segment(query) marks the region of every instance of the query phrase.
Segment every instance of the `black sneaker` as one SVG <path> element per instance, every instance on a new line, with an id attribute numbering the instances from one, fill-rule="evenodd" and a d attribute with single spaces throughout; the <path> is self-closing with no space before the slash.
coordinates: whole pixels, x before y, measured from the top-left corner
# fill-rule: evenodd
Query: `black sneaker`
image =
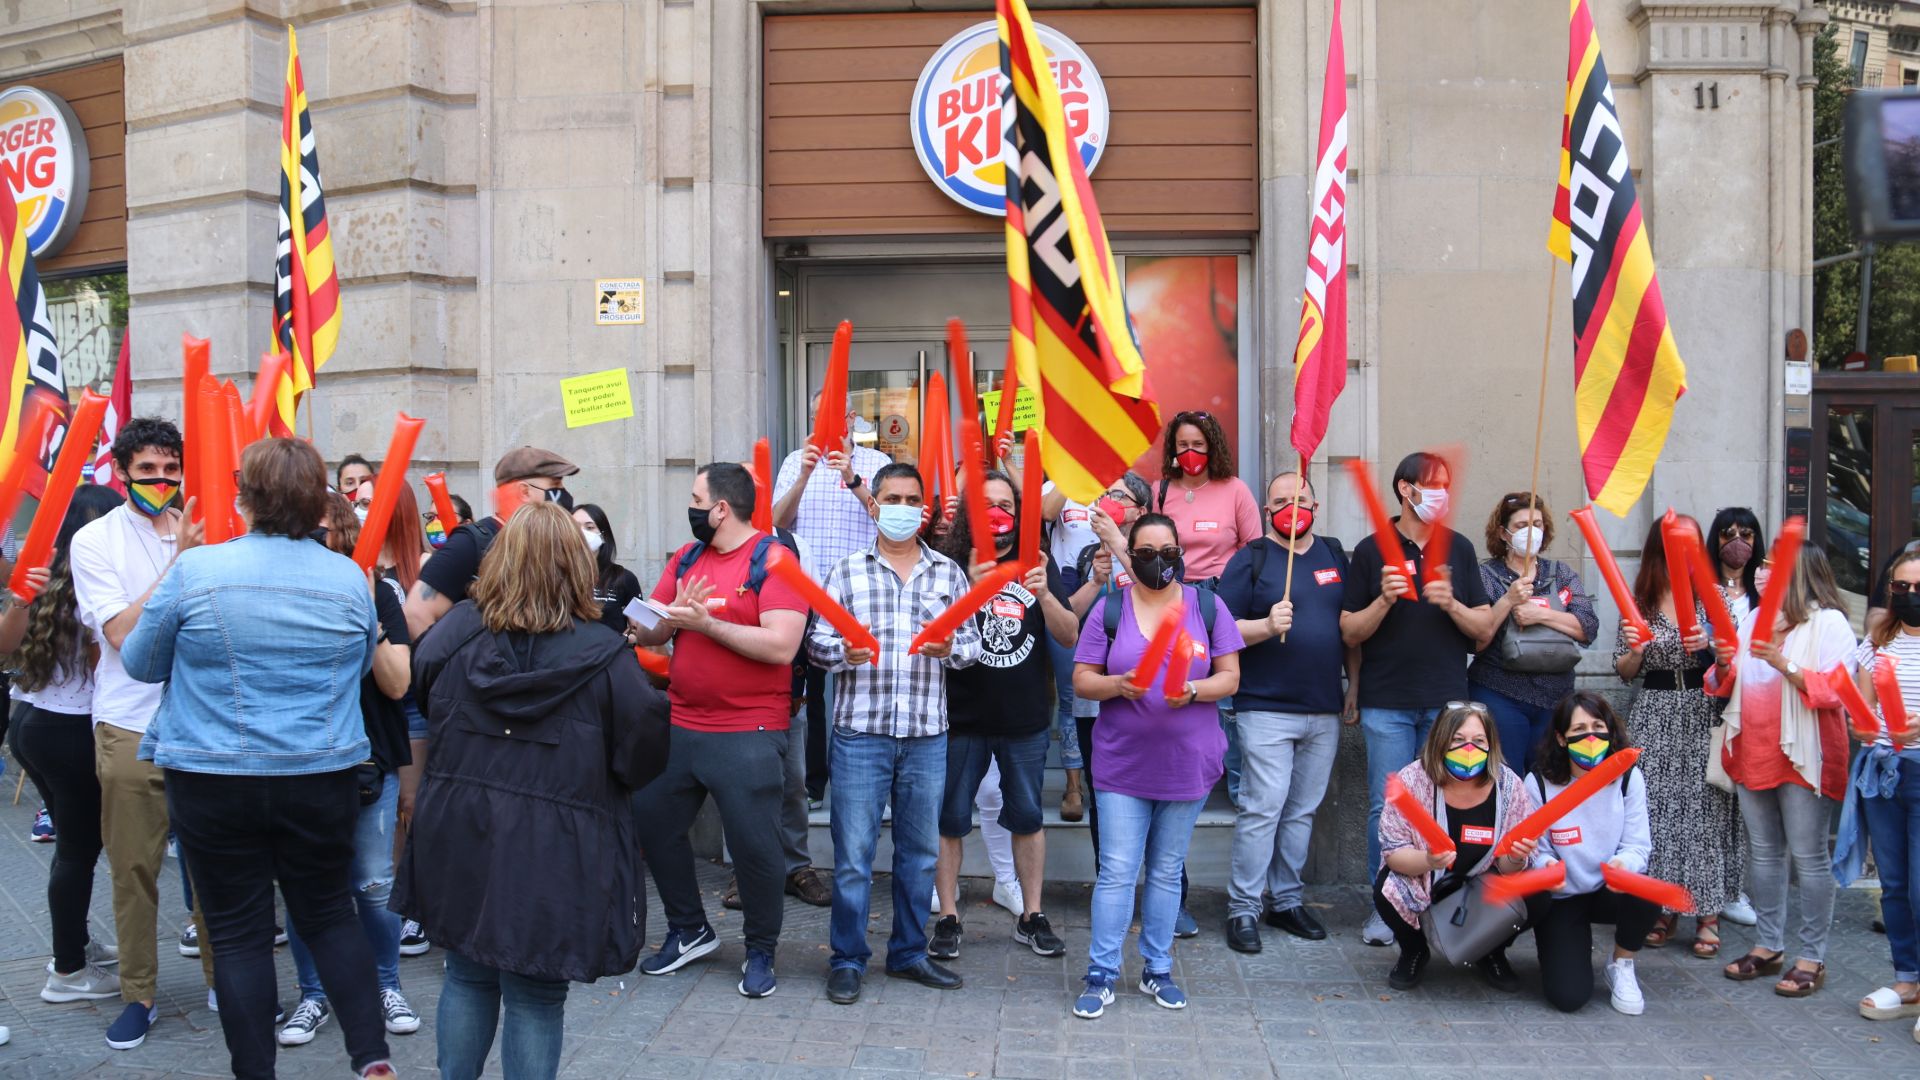
<path id="1" fill-rule="evenodd" d="M 332 1018 L 332 1011 L 328 1002 L 323 999 L 303 998 L 297 1005 L 291 1017 L 276 1035 L 277 1044 L 287 1047 L 304 1045 L 313 1041 L 318 1030 Z"/>
<path id="2" fill-rule="evenodd" d="M 274 946 L 281 947 L 288 945 L 289 941 L 289 937 L 285 928 L 276 924 L 274 939 Z"/>
<path id="3" fill-rule="evenodd" d="M 928 948 L 928 955 L 936 959 L 947 960 L 956 959 L 959 955 L 960 944 L 962 939 L 962 926 L 958 916 L 941 916 L 935 923 Z"/>
<path id="4" fill-rule="evenodd" d="M 419 923 L 413 920 L 406 920 L 403 924 L 399 948 L 399 954 L 403 956 L 417 956 L 427 953 L 431 946 Z"/>
<path id="5" fill-rule="evenodd" d="M 1416 987 L 1421 981 L 1430 956 L 1430 951 L 1423 947 L 1415 951 L 1402 950 L 1398 961 L 1388 976 L 1388 983 L 1391 988 L 1398 991 L 1405 991 Z"/>
<path id="6" fill-rule="evenodd" d="M 1064 943 L 1052 930 L 1046 915 L 1037 912 L 1017 920 L 1014 936 L 1016 942 L 1028 946 L 1037 956 L 1054 957 L 1063 955 L 1065 950 Z"/>
<path id="7" fill-rule="evenodd" d="M 178 951 L 181 956 L 191 958 L 196 958 L 200 956 L 200 949 L 197 925 L 190 921 L 183 928 L 179 937 Z"/>
<path id="8" fill-rule="evenodd" d="M 1474 965 L 1481 977 L 1491 988 L 1506 993 L 1513 993 L 1519 989 L 1520 981 L 1507 959 L 1503 948 L 1483 958 Z"/>
<path id="9" fill-rule="evenodd" d="M 719 947 L 717 939 L 710 926 L 704 926 L 691 933 L 670 928 L 658 952 L 641 963 L 640 970 L 647 975 L 663 976 L 715 951 Z"/>

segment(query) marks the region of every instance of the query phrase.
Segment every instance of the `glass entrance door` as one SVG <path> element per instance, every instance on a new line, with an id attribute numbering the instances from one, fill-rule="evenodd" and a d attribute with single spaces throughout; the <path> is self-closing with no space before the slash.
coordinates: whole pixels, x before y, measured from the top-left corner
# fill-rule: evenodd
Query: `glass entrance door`
<path id="1" fill-rule="evenodd" d="M 856 337 L 849 350 L 847 406 L 852 417 L 849 429 L 856 444 L 877 449 L 899 463 L 919 464 L 923 392 L 931 375 L 938 372 L 949 385 L 949 410 L 958 404 L 951 387 L 952 373 L 944 340 L 861 341 Z M 977 394 L 1001 388 L 1006 344 L 1004 340 L 971 342 Z M 808 341 L 806 348 L 808 386 L 822 385 L 831 356 L 832 342 Z"/>
<path id="2" fill-rule="evenodd" d="M 1811 492 L 1811 532 L 1828 556 L 1837 582 L 1849 601 L 1857 627 L 1890 557 L 1920 536 L 1920 391 L 1910 386 L 1816 387 L 1814 421 L 1816 469 Z"/>

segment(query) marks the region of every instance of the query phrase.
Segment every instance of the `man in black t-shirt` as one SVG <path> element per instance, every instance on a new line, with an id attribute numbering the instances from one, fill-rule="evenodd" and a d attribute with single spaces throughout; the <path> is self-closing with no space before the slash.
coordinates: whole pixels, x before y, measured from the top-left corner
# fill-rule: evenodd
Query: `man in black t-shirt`
<path id="1" fill-rule="evenodd" d="M 1340 626 L 1344 643 L 1362 647 L 1358 702 L 1367 749 L 1370 802 L 1367 833 L 1369 873 L 1377 873 L 1380 865 L 1379 817 L 1384 803 L 1384 780 L 1416 757 L 1436 716 L 1448 701 L 1468 698 L 1467 667 L 1478 639 L 1493 632 L 1491 604 L 1481 580 L 1472 542 L 1453 530 L 1446 566 L 1427 569 L 1423 549 L 1436 523 L 1446 520 L 1452 479 L 1446 462 L 1437 455 L 1417 452 L 1401 460 L 1392 480 L 1402 513 L 1393 520 L 1409 567 L 1384 566 L 1377 537 L 1368 536 L 1356 544 L 1346 582 Z M 1362 930 L 1366 943 L 1385 946 L 1394 938 L 1376 912 Z M 1414 595 L 1408 567 L 1421 583 L 1418 597 Z"/>
<path id="2" fill-rule="evenodd" d="M 956 911 L 963 840 L 971 830 L 976 793 L 992 762 L 998 761 L 1003 806 L 997 822 L 1010 833 L 1025 908 L 1015 926 L 1014 939 L 1042 956 L 1061 956 L 1065 947 L 1040 909 L 1045 857 L 1041 790 L 1054 710 L 1045 635 L 1070 648 L 1077 642 L 1078 622 L 1060 598 L 1063 585 L 1055 567 L 1042 556 L 1043 566 L 1032 568 L 1021 581 L 1008 583 L 973 617 L 983 640 L 980 663 L 947 673 L 949 727 L 936 880 L 940 909 L 928 949 L 935 959 L 957 958 L 962 928 Z M 1006 474 L 991 471 L 984 485 L 999 563 L 1015 559 L 1020 509 L 1018 496 Z M 962 516 L 946 539 L 948 554 L 963 563 L 972 559 L 969 522 Z M 975 580 L 993 567 L 974 566 Z"/>
<path id="3" fill-rule="evenodd" d="M 573 506 L 571 494 L 564 488 L 564 478 L 579 473 L 579 467 L 554 452 L 525 445 L 508 452 L 497 462 L 494 472 L 496 514 L 457 528 L 421 568 L 420 576 L 406 600 L 405 611 L 409 631 L 416 640 L 463 598 L 479 570 L 481 560 L 505 520 L 497 510 L 504 503 L 512 508 L 527 500 L 546 499 L 571 512 Z"/>
<path id="4" fill-rule="evenodd" d="M 1342 671 L 1358 654 L 1342 643 L 1340 621 L 1349 561 L 1338 545 L 1311 532 L 1317 504 L 1308 478 L 1289 470 L 1270 481 L 1265 511 L 1269 531 L 1232 556 L 1220 579 L 1219 598 L 1233 615 L 1246 645 L 1235 702 L 1243 761 L 1239 808 L 1234 830 L 1226 937 L 1231 948 L 1248 954 L 1261 951 L 1258 920 L 1308 940 L 1323 940 L 1328 934 L 1303 902 L 1302 879 L 1315 814 L 1328 785 L 1338 745 L 1340 718 L 1353 702 L 1342 686 Z"/>

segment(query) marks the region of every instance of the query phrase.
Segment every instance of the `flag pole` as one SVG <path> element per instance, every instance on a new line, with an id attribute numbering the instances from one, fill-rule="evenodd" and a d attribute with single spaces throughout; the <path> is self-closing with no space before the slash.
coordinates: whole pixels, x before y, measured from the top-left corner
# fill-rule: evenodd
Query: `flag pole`
<path id="1" fill-rule="evenodd" d="M 1295 555 L 1294 537 L 1287 537 L 1287 557 L 1286 580 L 1283 593 L 1283 602 L 1290 603 Z M 1302 485 L 1310 483 L 1308 472 L 1310 461 L 1307 456 L 1302 455 L 1298 470 Z M 1279 638 L 1280 643 L 1285 643 L 1287 634 L 1283 632 Z"/>
<path id="2" fill-rule="evenodd" d="M 1546 315 L 1546 326 L 1541 363 L 1535 437 L 1529 491 L 1529 512 L 1538 511 L 1538 477 L 1541 455 L 1554 315 L 1554 304 L 1557 288 L 1558 257 L 1550 253 L 1549 294 Z M 1538 552 L 1528 553 L 1525 565 L 1527 574 L 1533 574 Z"/>

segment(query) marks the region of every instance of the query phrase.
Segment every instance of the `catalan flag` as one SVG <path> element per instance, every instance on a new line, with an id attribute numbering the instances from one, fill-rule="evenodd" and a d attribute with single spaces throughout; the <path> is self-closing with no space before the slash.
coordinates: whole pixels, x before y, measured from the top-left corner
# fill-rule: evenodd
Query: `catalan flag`
<path id="1" fill-rule="evenodd" d="M 1020 385 L 1037 389 L 1044 469 L 1067 498 L 1090 503 L 1149 448 L 1159 429 L 1159 416 L 1127 312 L 1113 255 L 1080 157 L 1068 136 L 1060 93 L 1024 0 L 996 0 L 1002 75 L 1001 115 L 1005 120 L 1006 230 L 1011 309 L 1011 351 Z"/>
<path id="2" fill-rule="evenodd" d="M 30 414 L 29 403 L 38 396 L 63 417 L 68 415 L 63 368 L 49 318 L 46 298 L 31 252 L 25 218 L 18 207 L 10 185 L 0 181 L 0 297 L 0 447 L 11 448 L 17 444 L 23 419 Z M 60 427 L 39 452 L 39 466 L 27 468 L 23 488 L 36 499 L 43 496 L 48 472 L 65 431 Z"/>
<path id="3" fill-rule="evenodd" d="M 1304 466 L 1325 436 L 1332 404 L 1344 387 L 1347 369 L 1346 242 L 1345 182 L 1348 165 L 1348 124 L 1345 69 L 1340 0 L 1335 0 L 1324 76 L 1313 206 L 1301 317 L 1294 359 L 1294 414 L 1290 439 Z"/>
<path id="4" fill-rule="evenodd" d="M 1617 112 L 1587 0 L 1570 0 L 1570 45 L 1559 182 L 1548 243 L 1551 252 L 1572 264 L 1576 416 L 1583 471 L 1591 500 L 1611 513 L 1624 516 L 1645 488 L 1666 439 L 1676 401 L 1686 391 L 1685 370 L 1671 332 Z"/>
<path id="5" fill-rule="evenodd" d="M 273 322 L 276 349 L 292 356 L 291 372 L 278 389 L 276 415 L 270 420 L 271 435 L 291 435 L 298 396 L 313 388 L 316 373 L 333 354 L 341 324 L 341 300 L 321 182 L 319 158 L 293 29 L 289 27 L 280 148 L 280 197 Z"/>

